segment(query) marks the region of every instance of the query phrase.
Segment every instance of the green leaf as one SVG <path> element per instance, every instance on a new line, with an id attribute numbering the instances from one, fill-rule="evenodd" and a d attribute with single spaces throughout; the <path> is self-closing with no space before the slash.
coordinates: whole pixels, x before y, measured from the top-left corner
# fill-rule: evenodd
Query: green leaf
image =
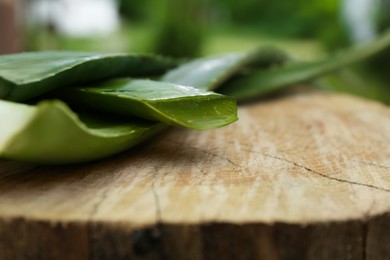
<path id="1" fill-rule="evenodd" d="M 54 164 L 77 163 L 99 159 L 125 150 L 147 139 L 166 128 L 164 124 L 134 119 L 130 120 L 113 117 L 102 119 L 93 115 L 85 114 L 78 116 L 63 103 L 59 101 L 44 101 L 35 106 L 31 106 L 0 100 L 0 121 L 2 122 L 0 130 L 0 157 L 30 162 L 46 164 Z"/>
<path id="2" fill-rule="evenodd" d="M 150 80 L 141 80 L 121 79 L 100 83 L 89 87 L 71 88 L 66 88 L 59 90 L 58 95 L 72 104 L 85 106 L 105 112 L 110 112 L 122 115 L 135 116 L 149 120 L 158 121 L 171 125 L 176 125 L 196 129 L 210 129 L 224 126 L 237 120 L 237 111 L 235 99 L 230 97 L 215 93 L 197 89 L 192 87 Z"/>
<path id="3" fill-rule="evenodd" d="M 83 162 L 102 158 L 119 152 L 129 148 L 157 134 L 166 128 L 165 124 L 152 122 L 130 118 L 115 120 L 102 114 L 97 118 L 92 115 L 77 115 L 61 102 L 55 101 L 45 101 L 35 106 L 30 106 L 3 101 L 0 101 L 0 121 L 4 124 L 0 128 L 0 157 L 43 164 L 63 164 Z M 214 110 L 213 114 L 222 113 L 224 123 L 236 120 L 236 111 L 230 111 L 232 99 L 227 99 L 228 106 L 226 110 Z M 37 87 L 41 86 L 37 82 L 33 81 L 25 84 L 13 84 L 14 95 L 27 90 L 23 86 Z M 173 114 L 180 116 L 180 108 L 156 102 L 156 104 Z M 200 98 L 204 103 L 208 98 L 215 98 L 215 102 L 221 102 L 227 98 L 224 97 L 220 99 L 220 95 L 206 93 L 207 99 Z M 44 91 L 38 93 L 43 93 L 48 90 L 47 86 L 51 79 L 46 77 L 43 81 Z M 83 82 L 85 74 L 80 74 L 76 82 Z M 62 63 L 59 56 L 54 57 L 54 63 Z M 127 95 L 125 98 L 121 97 L 121 102 L 130 102 Z M 202 125 L 199 114 L 197 125 L 204 128 Z M 160 83 L 167 86 L 174 84 Z M 206 94 L 199 89 L 198 93 Z M 106 98 L 112 95 L 105 93 Z M 216 123 L 221 126 L 222 120 Z M 24 64 L 20 59 L 17 63 Z M 95 94 L 90 89 L 90 95 Z M 61 77 L 57 76 L 55 82 Z M 190 80 L 188 85 L 193 85 Z M 38 94 L 34 90 L 34 96 Z M 226 113 L 231 116 L 225 117 Z M 51 55 L 47 55 L 50 60 Z M 212 86 L 212 81 L 208 87 Z M 158 96 L 158 92 L 153 93 Z M 188 112 L 195 113 L 190 111 L 186 108 Z"/>
<path id="4" fill-rule="evenodd" d="M 280 67 L 274 68 L 269 70 L 261 71 L 248 75 L 236 77 L 222 86 L 218 91 L 220 93 L 238 98 L 239 100 L 251 98 L 264 95 L 275 91 L 290 85 L 307 81 L 342 68 L 370 57 L 380 52 L 390 46 L 390 31 L 375 41 L 365 46 L 350 49 L 332 56 L 324 60 L 302 63 L 295 63 Z"/>
<path id="5" fill-rule="evenodd" d="M 178 65 L 178 62 L 173 60 L 156 56 L 119 54 L 103 54 L 76 52 L 57 51 L 55 52 L 34 52 L 4 55 L 0 55 L 0 99 L 19 101 L 36 97 L 56 88 L 80 83 L 125 76 L 148 76 L 159 75 L 168 70 Z"/>
<path id="6" fill-rule="evenodd" d="M 239 74 L 251 70 L 283 63 L 289 60 L 286 54 L 282 50 L 266 47 L 254 51 L 242 53 L 237 53 L 204 58 L 193 60 L 167 72 L 161 79 L 163 81 L 184 85 L 192 86 L 204 90 L 214 90 L 227 80 L 236 74 Z"/>

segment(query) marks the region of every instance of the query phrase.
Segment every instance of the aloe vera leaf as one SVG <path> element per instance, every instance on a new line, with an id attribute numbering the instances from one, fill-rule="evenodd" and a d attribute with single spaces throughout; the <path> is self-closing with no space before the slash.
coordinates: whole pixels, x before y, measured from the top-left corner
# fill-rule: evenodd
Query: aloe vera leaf
<path id="1" fill-rule="evenodd" d="M 201 130 L 221 127 L 231 123 L 237 120 L 237 111 L 236 102 L 234 98 L 211 92 L 197 89 L 192 87 L 157 81 L 147 80 L 120 79 L 103 82 L 91 87 L 69 88 L 65 88 L 58 91 L 58 96 L 73 104 L 85 106 L 105 112 L 110 112 L 123 115 L 131 116 L 135 116 L 149 120 L 162 122 L 171 125 L 176 125 Z"/>
<path id="2" fill-rule="evenodd" d="M 365 71 L 357 68 L 346 68 L 319 78 L 314 81 L 313 84 L 321 89 L 340 92 L 346 92 L 361 96 L 366 98 L 380 101 L 388 105 L 390 101 L 390 91 L 385 84 Z"/>
<path id="3" fill-rule="evenodd" d="M 83 162 L 102 158 L 116 153 L 129 148 L 138 143 L 157 134 L 166 128 L 167 124 L 150 122 L 138 123 L 133 123 L 119 122 L 116 124 L 110 124 L 107 118 L 103 117 L 98 124 L 91 124 L 91 120 L 85 120 L 92 117 L 84 117 L 82 121 L 62 103 L 42 103 L 37 106 L 28 106 L 4 101 L 0 101 L 7 105 L 0 108 L 0 120 L 3 122 L 14 122 L 10 115 L 10 109 L 13 114 L 20 114 L 24 121 L 19 124 L 6 123 L 2 125 L 0 132 L 7 133 L 0 136 L 2 140 L 0 144 L 0 157 L 43 164 L 63 164 Z M 111 139 L 104 136 L 105 132 L 112 133 Z M 189 85 L 193 85 L 190 80 Z M 51 117 L 51 113 L 56 114 Z M 71 138 L 64 138 L 69 136 L 70 134 Z M 120 130 L 125 128 L 127 131 Z M 95 127 L 100 125 L 104 127 Z M 60 137 L 57 133 L 61 133 Z M 103 136 L 98 133 L 103 133 Z"/>
<path id="4" fill-rule="evenodd" d="M 127 149 L 141 142 L 166 128 L 165 124 L 149 122 L 142 120 L 132 120 L 132 122 L 118 118 L 107 118 L 103 120 L 93 115 L 85 114 L 79 117 L 60 101 L 44 101 L 35 106 L 21 104 L 0 100 L 0 119 L 2 123 L 0 129 L 0 157 L 16 160 L 46 164 L 63 164 L 84 162 L 99 159 Z"/>
<path id="5" fill-rule="evenodd" d="M 138 121 L 131 123 L 120 121 L 111 121 L 105 117 L 95 119 L 90 115 L 79 118 L 64 104 L 57 101 L 43 102 L 34 107 L 5 101 L 1 101 L 0 120 L 5 123 L 0 128 L 0 157 L 37 163 L 50 164 L 62 164 L 84 162 L 105 157 L 129 148 L 158 133 L 166 128 L 166 124 Z M 209 89 L 216 86 L 231 75 L 248 65 L 254 64 L 252 59 L 244 55 L 240 57 L 246 61 L 239 64 L 230 64 L 230 70 L 217 68 L 215 72 L 203 75 L 199 73 L 188 77 L 186 82 L 192 86 L 197 85 L 198 76 L 203 78 L 205 83 L 204 88 Z M 57 82 L 66 72 L 60 72 L 55 81 L 53 76 L 42 80 L 44 88 L 42 92 L 51 89 L 47 87 L 49 81 Z M 21 86 L 41 86 L 33 81 L 25 84 L 13 84 L 13 88 Z M 81 82 L 92 79 L 80 76 Z M 31 97 L 39 94 L 30 95 L 23 95 Z M 20 92 L 27 90 L 20 88 Z M 54 60 L 60 60 L 58 56 Z M 65 84 L 71 84 L 72 80 Z M 19 93 L 15 90 L 14 95 Z M 49 55 L 48 60 L 53 56 Z M 207 80 L 208 76 L 212 80 Z M 4 91 L 5 83 L 2 87 Z M 179 81 L 180 79 L 172 79 Z"/>
<path id="6" fill-rule="evenodd" d="M 168 70 L 178 65 L 177 61 L 157 56 L 141 55 L 115 54 L 102 54 L 78 52 L 56 51 L 54 52 L 33 52 L 3 55 L 0 56 L 0 99 L 4 99 L 17 101 L 21 101 L 39 96 L 51 90 L 64 86 L 116 77 L 127 76 L 142 76 L 159 75 Z"/>
<path id="7" fill-rule="evenodd" d="M 288 65 L 254 73 L 249 75 L 236 77 L 222 86 L 217 92 L 227 95 L 233 96 L 240 100 L 261 96 L 293 84 L 301 83 L 326 74 L 363 60 L 368 58 L 376 54 L 390 46 L 390 31 L 368 45 L 350 49 L 340 53 L 330 56 L 324 60 L 302 63 L 293 63 Z"/>
<path id="8" fill-rule="evenodd" d="M 164 75 L 161 78 L 162 81 L 183 85 L 187 85 L 206 90 L 214 90 L 232 76 L 241 72 L 244 70 L 267 66 L 274 64 L 284 63 L 289 60 L 288 56 L 281 50 L 273 48 L 266 47 L 264 48 L 260 48 L 254 51 L 221 55 L 217 56 L 197 59 L 183 64 L 174 69 L 170 70 Z"/>

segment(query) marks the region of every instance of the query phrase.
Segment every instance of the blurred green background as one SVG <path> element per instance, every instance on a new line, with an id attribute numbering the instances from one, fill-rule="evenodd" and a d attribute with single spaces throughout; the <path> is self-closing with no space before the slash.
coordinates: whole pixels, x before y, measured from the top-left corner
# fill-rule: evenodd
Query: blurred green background
<path id="1" fill-rule="evenodd" d="M 109 39 L 100 37 L 76 37 L 62 34 L 56 30 L 55 26 L 45 25 L 29 26 L 29 36 L 25 47 L 30 50 L 53 49 L 91 50 L 106 51 L 148 52 L 155 52 L 172 56 L 191 57 L 217 53 L 246 50 L 262 45 L 276 45 L 286 49 L 294 55 L 306 59 L 322 56 L 324 51 L 348 46 L 350 42 L 348 38 L 348 29 L 342 18 L 342 1 L 334 0 L 326 0 L 311 2 L 301 0 L 275 1 L 243 0 L 239 1 L 227 0 L 223 1 L 211 0 L 146 0 L 140 1 L 122 0 L 116 2 L 119 11 L 121 24 L 120 28 L 110 35 Z"/>
<path id="2" fill-rule="evenodd" d="M 25 9 L 24 15 L 25 25 L 23 46 L 24 50 L 40 50 L 57 49 L 110 52 L 138 52 L 157 53 L 171 56 L 188 58 L 229 52 L 250 50 L 259 46 L 271 46 L 283 48 L 296 60 L 312 60 L 324 57 L 329 53 L 354 45 L 358 45 L 372 40 L 389 26 L 390 0 L 327 0 L 315 1 L 293 0 L 276 0 L 272 1 L 258 0 L 223 1 L 213 0 L 84 0 L 17 0 L 22 2 Z M 346 91 L 387 102 L 390 100 L 387 72 L 390 68 L 390 49 L 365 63 L 349 68 L 318 81 L 319 86 L 333 90 Z M 72 33 L 72 26 L 62 22 L 74 20 L 73 27 L 76 32 L 84 26 L 84 22 L 94 24 L 97 30 L 100 23 L 104 28 L 104 22 L 112 24 L 108 30 L 93 33 Z M 100 12 L 93 15 L 91 7 L 101 5 Z M 79 16 L 84 16 L 84 20 L 77 20 Z"/>

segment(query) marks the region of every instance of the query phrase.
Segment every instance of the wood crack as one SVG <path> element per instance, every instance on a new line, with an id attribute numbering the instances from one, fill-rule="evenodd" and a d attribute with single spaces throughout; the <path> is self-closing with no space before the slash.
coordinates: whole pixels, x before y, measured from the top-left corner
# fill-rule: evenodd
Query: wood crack
<path id="1" fill-rule="evenodd" d="M 367 242 L 368 238 L 368 234 L 369 222 L 367 221 L 362 223 L 362 260 L 366 260 L 367 258 L 368 246 Z"/>
<path id="2" fill-rule="evenodd" d="M 102 193 L 99 199 L 92 207 L 91 211 L 89 215 L 89 219 L 91 219 L 98 213 L 101 206 L 106 199 L 108 195 L 108 193 L 110 189 L 108 188 L 102 192 Z"/>
<path id="3" fill-rule="evenodd" d="M 154 199 L 156 212 L 155 211 L 156 219 L 157 223 L 161 223 L 162 221 L 162 215 L 160 201 L 157 192 L 155 188 L 155 181 L 153 181 L 151 185 L 151 189 L 152 193 Z"/>
<path id="4" fill-rule="evenodd" d="M 241 165 L 240 165 L 229 158 L 225 156 L 219 154 L 204 150 L 204 149 L 199 148 L 191 146 L 188 148 L 199 151 L 201 152 L 215 157 L 220 158 L 226 161 L 232 165 L 238 168 L 241 168 Z"/>
<path id="5" fill-rule="evenodd" d="M 356 185 L 374 189 L 386 192 L 390 192 L 390 189 L 384 188 L 369 184 L 362 183 L 354 181 L 351 181 L 339 178 L 329 176 L 322 173 L 316 171 L 303 165 L 297 163 L 284 158 L 272 155 L 266 154 L 262 154 L 265 156 L 269 157 L 286 162 L 303 169 L 307 171 L 308 172 L 312 173 L 327 179 L 339 182 L 346 183 L 353 185 Z"/>
<path id="6" fill-rule="evenodd" d="M 354 161 L 364 164 L 376 167 L 385 169 L 390 170 L 390 166 L 380 165 L 380 164 L 364 161 L 358 160 L 354 160 Z"/>
<path id="7" fill-rule="evenodd" d="M 89 219 L 91 219 L 98 213 L 100 208 L 103 204 L 105 200 L 106 200 L 108 196 L 112 186 L 107 185 L 107 188 L 106 188 L 101 192 L 100 199 L 97 200 L 92 207 L 92 208 L 89 214 Z M 113 169 L 108 173 L 112 176 L 115 171 Z"/>
<path id="8" fill-rule="evenodd" d="M 152 182 L 151 186 L 151 190 L 153 197 L 155 206 L 156 224 L 154 228 L 153 227 L 154 238 L 157 244 L 155 250 L 157 251 L 159 259 L 164 259 L 164 255 L 162 243 L 163 239 L 164 239 L 163 234 L 163 230 L 162 211 L 160 201 L 156 188 L 155 183 L 156 185 L 156 178 L 159 172 L 159 170 L 155 168 L 154 169 L 156 175 Z"/>
<path id="9" fill-rule="evenodd" d="M 189 146 L 186 148 L 201 152 L 205 154 L 207 154 L 215 157 L 220 158 L 226 161 L 232 165 L 239 168 L 243 167 L 239 164 L 235 162 L 229 158 L 225 156 L 215 153 L 205 150 L 204 149 L 193 146 Z M 169 144 L 173 144 L 180 147 L 183 147 L 184 143 L 182 143 L 170 141 Z"/>

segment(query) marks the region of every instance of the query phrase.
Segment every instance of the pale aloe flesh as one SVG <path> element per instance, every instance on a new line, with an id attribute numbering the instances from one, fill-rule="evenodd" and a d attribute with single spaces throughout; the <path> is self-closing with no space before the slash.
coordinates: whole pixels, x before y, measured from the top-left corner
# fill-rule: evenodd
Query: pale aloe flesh
<path id="1" fill-rule="evenodd" d="M 162 122 L 171 125 L 176 125 L 201 130 L 221 127 L 231 123 L 237 120 L 236 105 L 235 99 L 227 96 L 186 86 L 163 82 L 148 80 L 121 79 L 108 81 L 96 84 L 91 87 L 65 88 L 56 93 L 60 97 L 72 104 L 86 106 L 98 111 L 109 112 L 126 116 L 135 116 L 149 120 Z"/>
<path id="2" fill-rule="evenodd" d="M 165 124 L 149 122 L 141 120 L 129 120 L 118 118 L 110 118 L 106 117 L 102 119 L 93 115 L 84 114 L 79 117 L 62 102 L 58 101 L 44 101 L 35 106 L 31 106 L 5 101 L 0 101 L 0 116 L 2 120 L 9 118 L 8 127 L 0 127 L 0 157 L 23 161 L 46 164 L 61 164 L 76 163 L 100 159 L 127 149 L 139 143 L 166 128 Z M 12 112 L 12 120 L 9 114 L 4 114 Z"/>
<path id="3" fill-rule="evenodd" d="M 58 52 L 33 52 L 4 55 L 0 55 L 0 99 L 19 101 L 25 100 L 39 96 L 56 88 L 87 82 L 126 76 L 156 76 L 178 65 L 178 62 L 170 59 L 157 56 L 143 55 L 113 54 L 102 54 L 78 52 L 56 51 Z"/>

